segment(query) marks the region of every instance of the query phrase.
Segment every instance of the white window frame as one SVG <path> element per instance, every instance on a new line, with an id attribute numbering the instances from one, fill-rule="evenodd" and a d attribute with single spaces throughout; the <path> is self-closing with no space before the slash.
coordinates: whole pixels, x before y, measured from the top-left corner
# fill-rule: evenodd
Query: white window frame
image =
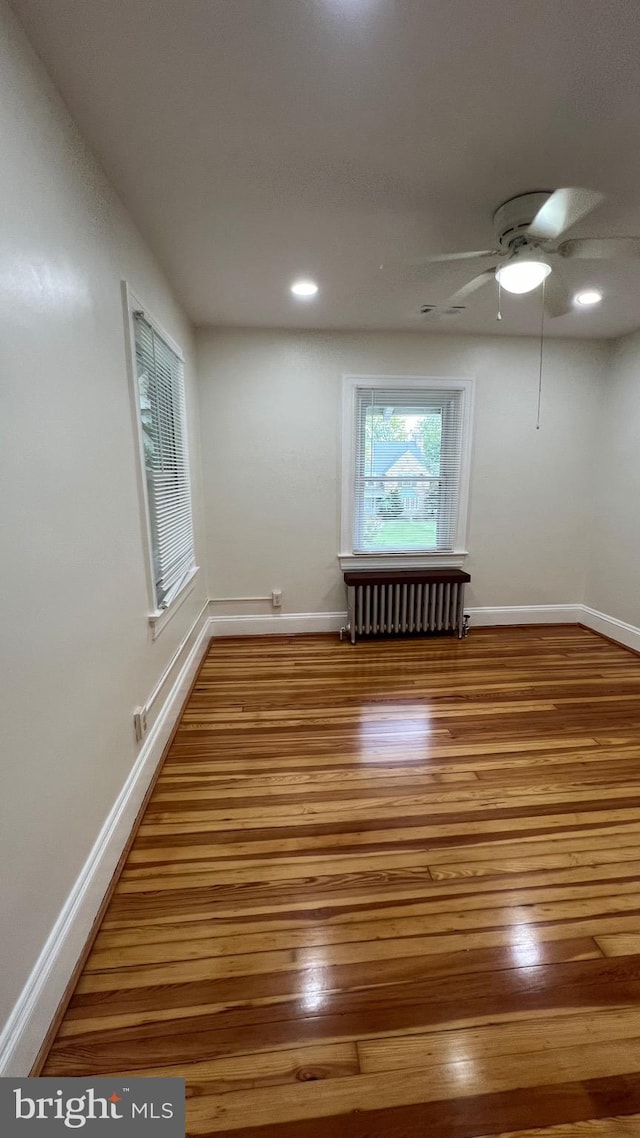
<path id="1" fill-rule="evenodd" d="M 343 379 L 342 400 L 341 527 L 341 552 L 337 555 L 341 569 L 394 568 L 461 567 L 468 552 L 466 548 L 472 444 L 472 431 L 475 383 L 473 377 L 441 377 L 386 375 L 344 375 Z M 463 392 L 461 468 L 456 531 L 453 549 L 449 551 L 365 552 L 354 552 L 356 476 L 356 398 L 359 389 L 391 388 L 423 390 L 445 389 Z"/>
<path id="2" fill-rule="evenodd" d="M 184 365 L 184 356 L 180 347 L 124 280 L 122 286 L 127 348 L 127 358 L 130 387 L 132 413 L 138 458 L 137 465 L 137 475 L 149 608 L 148 621 L 154 641 L 195 587 L 195 579 L 200 570 L 196 562 L 167 603 L 159 608 L 157 603 L 153 555 L 153 545 L 150 508 L 144 452 L 144 444 L 140 411 L 140 395 L 137 370 L 134 313 L 142 311 L 148 322 Z M 185 407 L 185 446 L 187 466 L 191 483 L 191 463 L 189 445 L 187 397 L 186 384 L 184 393 Z"/>

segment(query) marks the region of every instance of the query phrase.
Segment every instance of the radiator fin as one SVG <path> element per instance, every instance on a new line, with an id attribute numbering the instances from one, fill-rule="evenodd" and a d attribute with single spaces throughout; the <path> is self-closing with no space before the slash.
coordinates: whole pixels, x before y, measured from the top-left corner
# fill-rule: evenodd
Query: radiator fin
<path id="1" fill-rule="evenodd" d="M 353 631 L 359 635 L 434 633 L 461 633 L 463 621 L 464 585 L 450 582 L 425 583 L 363 584 L 352 586 L 354 596 L 350 596 L 350 619 L 353 624 Z"/>

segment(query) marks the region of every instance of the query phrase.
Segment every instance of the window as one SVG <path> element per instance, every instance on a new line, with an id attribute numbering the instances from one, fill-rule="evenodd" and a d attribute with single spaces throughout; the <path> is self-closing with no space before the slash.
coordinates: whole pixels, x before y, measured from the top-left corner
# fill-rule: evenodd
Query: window
<path id="1" fill-rule="evenodd" d="M 132 328 L 135 359 L 135 393 L 144 480 L 144 495 L 147 515 L 150 561 L 150 577 L 156 617 L 168 608 L 195 574 L 194 544 L 186 424 L 183 361 L 179 353 L 146 314 L 133 303 L 131 307 Z"/>
<path id="2" fill-rule="evenodd" d="M 343 551 L 357 555 L 437 554 L 463 552 L 466 517 L 472 386 L 471 380 L 435 380 L 347 377 L 345 383 L 343 489 Z"/>

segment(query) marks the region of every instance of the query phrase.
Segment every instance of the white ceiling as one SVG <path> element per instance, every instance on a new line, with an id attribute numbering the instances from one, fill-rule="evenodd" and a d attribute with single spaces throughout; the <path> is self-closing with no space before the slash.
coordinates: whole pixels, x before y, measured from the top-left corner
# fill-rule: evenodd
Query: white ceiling
<path id="1" fill-rule="evenodd" d="M 637 0 L 13 0 L 13 5 L 87 139 L 166 269 L 193 320 L 198 323 L 331 328 L 425 328 L 419 305 L 443 300 L 472 274 L 463 266 L 433 267 L 428 274 L 401 271 L 398 264 L 434 252 L 480 248 L 492 243 L 491 213 L 517 192 L 578 185 L 605 191 L 606 202 L 571 232 L 572 236 L 640 234 L 640 10 Z M 606 296 L 601 308 L 548 321 L 549 334 L 615 336 L 640 326 L 640 260 L 634 263 L 573 262 L 565 269 L 571 285 L 601 284 Z M 493 286 L 471 297 L 465 315 L 427 326 L 443 330 L 496 332 Z M 501 332 L 522 334 L 539 328 L 539 296 L 506 298 Z M 299 274 L 316 278 L 322 291 L 314 302 L 293 301 L 287 286 Z"/>

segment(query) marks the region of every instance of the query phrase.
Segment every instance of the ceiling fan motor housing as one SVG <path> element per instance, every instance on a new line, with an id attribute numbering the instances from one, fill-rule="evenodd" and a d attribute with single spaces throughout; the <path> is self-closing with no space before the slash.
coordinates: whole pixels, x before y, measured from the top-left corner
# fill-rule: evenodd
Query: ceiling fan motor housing
<path id="1" fill-rule="evenodd" d="M 502 204 L 495 213 L 493 219 L 495 234 L 498 246 L 506 252 L 514 252 L 523 245 L 534 243 L 526 236 L 526 231 L 531 224 L 535 216 L 551 195 L 551 191 L 540 191 L 517 196 Z"/>

